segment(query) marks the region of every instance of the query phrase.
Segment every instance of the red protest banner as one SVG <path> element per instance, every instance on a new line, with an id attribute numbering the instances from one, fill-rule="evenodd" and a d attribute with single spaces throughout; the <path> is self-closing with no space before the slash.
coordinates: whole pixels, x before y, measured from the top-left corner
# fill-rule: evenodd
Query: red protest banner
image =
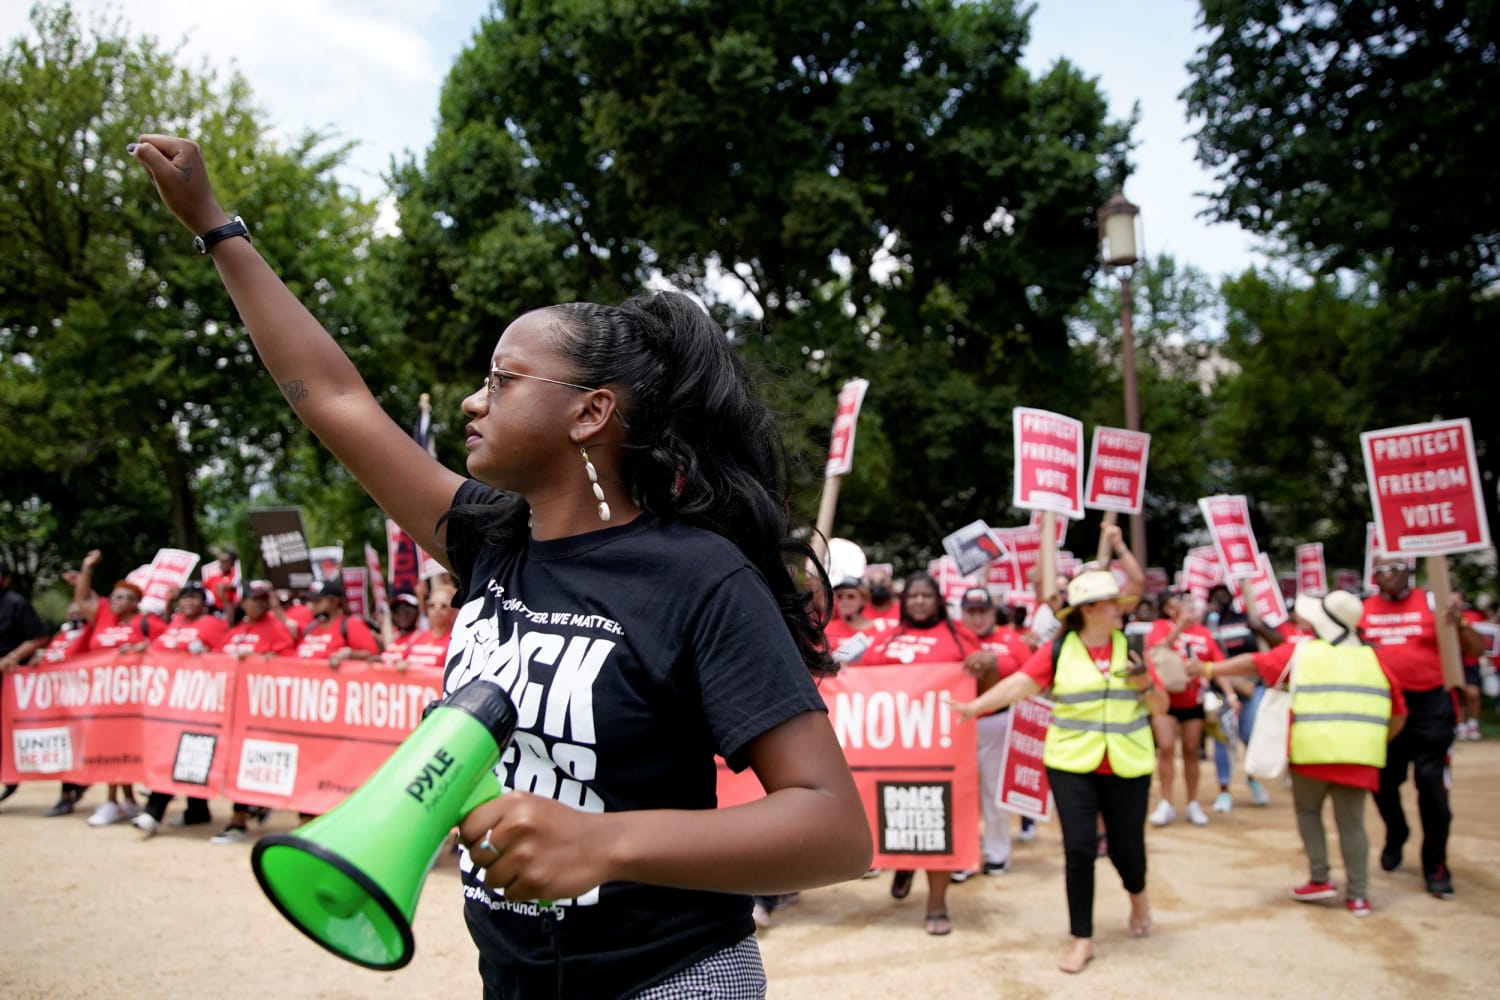
<path id="1" fill-rule="evenodd" d="M 1011 710 L 1010 728 L 1002 752 L 997 802 L 1001 807 L 1038 820 L 1050 821 L 1052 804 L 1048 777 L 1043 758 L 1045 740 L 1052 716 L 1052 703 L 1044 698 L 1032 697 L 1017 703 Z"/>
<path id="2" fill-rule="evenodd" d="M 1217 495 L 1199 499 L 1199 505 L 1213 539 L 1227 579 L 1237 579 L 1252 576 L 1259 570 L 1259 552 L 1250 522 L 1247 499 L 1241 495 Z"/>
<path id="3" fill-rule="evenodd" d="M 960 724 L 944 699 L 961 700 L 974 697 L 974 679 L 955 663 L 847 669 L 819 685 L 836 734 L 856 780 L 876 842 L 875 866 L 949 871 L 977 867 L 979 813 L 975 726 Z M 733 775 L 721 761 L 719 767 L 718 799 L 721 808 L 760 798 L 764 793 L 751 771 Z"/>
<path id="4" fill-rule="evenodd" d="M 390 575 L 389 580 L 392 590 L 406 589 L 413 593 L 417 591 L 420 569 L 420 561 L 419 550 L 414 541 L 395 521 L 387 519 L 386 524 L 387 546 L 387 567 Z"/>
<path id="5" fill-rule="evenodd" d="M 1084 505 L 1089 508 L 1131 514 L 1142 513 L 1145 476 L 1151 435 L 1141 432 L 1100 426 L 1095 428 L 1092 439 L 1085 493 Z"/>
<path id="6" fill-rule="evenodd" d="M 1013 413 L 1015 464 L 1013 504 L 1018 507 L 1053 512 L 1079 521 L 1083 516 L 1082 491 L 1083 440 L 1082 423 L 1076 419 L 1047 411 L 1025 407 L 1015 407 Z"/>
<path id="7" fill-rule="evenodd" d="M 227 709 L 233 686 L 235 663 L 229 656 L 161 651 L 126 654 L 107 649 L 77 657 L 64 663 L 9 672 L 4 675 L 0 728 L 9 737 L 11 753 L 4 755 L 0 779 L 8 783 L 45 777 L 86 784 L 99 782 L 142 783 L 157 791 L 211 797 L 221 788 L 227 748 Z"/>
<path id="8" fill-rule="evenodd" d="M 1300 544 L 1294 549 L 1297 569 L 1296 582 L 1296 591 L 1314 596 L 1322 596 L 1328 592 L 1328 579 L 1322 542 Z"/>
<path id="9" fill-rule="evenodd" d="M 368 573 L 365 567 L 353 567 L 345 566 L 340 568 L 340 575 L 345 591 L 349 614 L 355 617 L 364 618 L 372 617 L 367 585 L 366 584 Z"/>
<path id="10" fill-rule="evenodd" d="M 1033 586 L 1032 578 L 1040 557 L 1041 540 L 1039 526 L 1023 526 L 998 531 L 1007 548 L 1011 551 L 1015 559 L 1019 578 L 1018 590 L 1025 590 Z"/>
<path id="11" fill-rule="evenodd" d="M 1357 577 L 1355 587 L 1343 589 L 1357 589 L 1366 594 L 1373 594 L 1380 589 L 1374 573 L 1374 564 L 1377 557 L 1392 554 L 1382 545 L 1377 523 L 1367 522 L 1365 537 L 1363 572 L 1363 583 L 1359 584 Z"/>
<path id="12" fill-rule="evenodd" d="M 851 472 L 858 415 L 869 384 L 866 379 L 855 379 L 844 383 L 838 395 L 837 410 L 831 438 L 825 477 L 841 476 Z"/>
<path id="13" fill-rule="evenodd" d="M 245 659 L 235 693 L 231 745 L 225 773 L 225 795 L 235 801 L 312 813 L 328 812 L 369 777 L 418 723 L 425 707 L 442 696 L 441 670 L 413 669 L 399 674 L 372 663 L 345 661 L 336 672 L 325 661 L 280 657 L 267 660 Z"/>
<path id="14" fill-rule="evenodd" d="M 1471 425 L 1467 418 L 1363 432 L 1360 437 L 1378 532 L 1387 553 L 1406 555 L 1439 555 L 1486 549 L 1490 544 Z"/>

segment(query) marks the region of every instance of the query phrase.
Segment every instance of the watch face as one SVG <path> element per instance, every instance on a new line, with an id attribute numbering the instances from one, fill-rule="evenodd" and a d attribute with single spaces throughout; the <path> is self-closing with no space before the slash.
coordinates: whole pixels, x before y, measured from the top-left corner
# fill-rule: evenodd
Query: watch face
<path id="1" fill-rule="evenodd" d="M 195 236 L 193 239 L 193 246 L 200 255 L 207 253 L 207 248 L 202 236 Z"/>

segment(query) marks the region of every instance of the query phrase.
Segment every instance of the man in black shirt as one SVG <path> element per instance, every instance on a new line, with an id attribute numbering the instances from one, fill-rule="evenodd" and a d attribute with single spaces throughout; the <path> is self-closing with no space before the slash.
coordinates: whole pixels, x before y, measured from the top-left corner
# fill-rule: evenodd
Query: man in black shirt
<path id="1" fill-rule="evenodd" d="M 35 651 L 45 646 L 48 640 L 47 630 L 29 601 L 10 589 L 11 569 L 8 564 L 0 561 L 0 671 L 7 671 L 27 661 Z M 0 792 L 0 802 L 14 793 L 17 786 L 11 783 Z"/>

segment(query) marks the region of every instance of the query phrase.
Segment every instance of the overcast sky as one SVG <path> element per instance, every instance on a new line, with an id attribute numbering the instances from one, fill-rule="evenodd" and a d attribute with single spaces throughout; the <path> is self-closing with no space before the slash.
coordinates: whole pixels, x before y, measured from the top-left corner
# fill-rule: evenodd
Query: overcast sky
<path id="1" fill-rule="evenodd" d="M 188 63 L 240 68 L 272 122 L 289 135 L 309 128 L 330 129 L 358 144 L 342 177 L 372 199 L 386 191 L 382 178 L 392 157 L 408 150 L 421 153 L 431 141 L 443 77 L 491 4 L 488 0 L 119 0 L 111 5 L 136 34 L 150 34 L 169 44 L 185 37 Z M 1064 56 L 1100 82 L 1115 115 L 1122 118 L 1137 101 L 1141 108 L 1135 173 L 1126 186 L 1126 196 L 1141 207 L 1145 252 L 1171 254 L 1216 276 L 1239 271 L 1260 260 L 1249 237 L 1233 226 L 1210 226 L 1196 217 L 1212 180 L 1197 167 L 1179 94 L 1187 82 L 1185 64 L 1203 39 L 1194 29 L 1198 4 L 1187 0 L 1161 0 L 1148 4 L 1076 0 L 1039 0 L 1024 61 L 1035 76 Z M 27 2 L 0 2 L 0 35 L 7 43 L 27 28 Z M 108 6 L 103 0 L 74 0 L 75 9 L 95 12 Z"/>

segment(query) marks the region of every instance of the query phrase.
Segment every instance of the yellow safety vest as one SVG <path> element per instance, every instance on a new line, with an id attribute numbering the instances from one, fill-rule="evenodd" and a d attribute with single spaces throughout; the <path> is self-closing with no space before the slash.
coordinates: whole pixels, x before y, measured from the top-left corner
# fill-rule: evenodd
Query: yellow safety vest
<path id="1" fill-rule="evenodd" d="M 1292 764 L 1352 764 L 1383 767 L 1386 761 L 1387 737 L 1392 705 L 1389 681 L 1380 666 L 1374 650 L 1369 647 L 1334 647 L 1322 639 L 1305 642 L 1296 653 L 1291 714 L 1291 739 L 1289 759 Z"/>
<path id="2" fill-rule="evenodd" d="M 1117 630 L 1112 637 L 1111 671 L 1101 673 L 1077 632 L 1066 633 L 1056 663 L 1051 700 L 1054 704 L 1052 721 L 1044 743 L 1044 763 L 1049 767 L 1078 774 L 1096 771 L 1107 753 L 1112 773 L 1127 778 L 1151 774 L 1157 756 L 1148 713 L 1135 686 L 1121 676 L 1129 665 L 1126 638 Z"/>

